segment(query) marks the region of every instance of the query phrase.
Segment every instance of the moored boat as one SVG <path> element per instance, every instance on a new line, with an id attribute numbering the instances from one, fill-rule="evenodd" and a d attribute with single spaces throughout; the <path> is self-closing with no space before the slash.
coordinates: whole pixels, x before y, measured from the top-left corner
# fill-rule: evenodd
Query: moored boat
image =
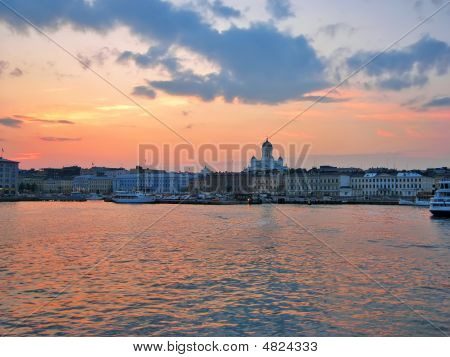
<path id="1" fill-rule="evenodd" d="M 439 187 L 434 196 L 431 200 L 430 207 L 430 212 L 435 216 L 450 217 L 450 179 L 445 179 L 440 182 Z"/>
<path id="2" fill-rule="evenodd" d="M 112 197 L 111 201 L 115 203 L 136 204 L 154 203 L 156 201 L 155 197 L 147 195 L 141 192 L 116 192 Z"/>
<path id="3" fill-rule="evenodd" d="M 93 194 L 90 194 L 86 196 L 86 200 L 90 201 L 97 200 L 102 200 L 104 199 L 103 196 L 100 195 L 95 193 L 91 193 Z"/>
<path id="4" fill-rule="evenodd" d="M 425 199 L 415 198 L 415 200 L 414 201 L 406 199 L 400 199 L 399 201 L 399 205 L 417 206 L 424 207 L 429 207 L 430 205 L 430 200 Z"/>

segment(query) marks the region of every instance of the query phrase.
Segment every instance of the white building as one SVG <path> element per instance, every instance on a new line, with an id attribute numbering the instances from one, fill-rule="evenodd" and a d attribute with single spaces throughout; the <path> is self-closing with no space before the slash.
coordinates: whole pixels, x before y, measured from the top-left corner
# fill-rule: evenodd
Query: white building
<path id="1" fill-rule="evenodd" d="M 250 164 L 245 171 L 254 171 L 275 170 L 283 171 L 287 170 L 287 166 L 284 165 L 281 155 L 278 159 L 274 159 L 273 154 L 273 147 L 271 143 L 267 139 L 262 145 L 262 156 L 260 161 L 254 156 L 250 159 Z"/>
<path id="2" fill-rule="evenodd" d="M 424 176 L 414 172 L 401 172 L 395 175 L 383 173 L 367 173 L 362 176 L 356 176 L 351 178 L 351 185 L 354 196 L 364 196 L 368 197 L 377 196 L 388 196 L 411 197 L 415 197 L 419 193 L 432 193 L 433 187 L 434 179 L 430 177 Z"/>
<path id="3" fill-rule="evenodd" d="M 18 191 L 18 174 L 19 170 L 18 167 L 19 163 L 15 161 L 8 160 L 0 157 L 0 196 L 16 195 Z"/>
<path id="4" fill-rule="evenodd" d="M 146 171 L 139 173 L 141 174 L 133 173 L 118 176 L 113 178 L 113 191 L 125 191 L 129 192 L 138 191 L 144 191 L 154 193 L 170 193 L 174 194 L 184 192 L 188 189 L 190 181 L 198 175 L 192 173 L 186 172 Z"/>

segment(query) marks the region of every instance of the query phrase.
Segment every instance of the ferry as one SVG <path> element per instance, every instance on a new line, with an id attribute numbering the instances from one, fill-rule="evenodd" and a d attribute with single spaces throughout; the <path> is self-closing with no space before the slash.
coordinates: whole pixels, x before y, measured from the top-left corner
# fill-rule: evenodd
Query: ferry
<path id="1" fill-rule="evenodd" d="M 141 192 L 121 192 L 117 191 L 112 197 L 111 201 L 115 203 L 137 204 L 153 203 L 156 201 L 155 197 L 147 195 Z"/>
<path id="2" fill-rule="evenodd" d="M 439 187 L 434 196 L 431 200 L 430 207 L 430 212 L 435 216 L 450 217 L 450 179 L 445 179 L 440 182 Z"/>

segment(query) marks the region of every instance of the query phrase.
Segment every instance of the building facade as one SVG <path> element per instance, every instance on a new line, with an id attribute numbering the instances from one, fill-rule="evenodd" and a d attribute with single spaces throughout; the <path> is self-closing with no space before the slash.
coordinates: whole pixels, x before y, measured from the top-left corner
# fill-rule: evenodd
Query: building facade
<path id="1" fill-rule="evenodd" d="M 264 171 L 233 173 L 224 172 L 220 173 L 210 173 L 206 175 L 199 175 L 192 183 L 190 187 L 191 192 L 200 193 L 214 193 L 269 194 L 275 196 L 283 196 L 295 198 L 339 199 L 352 198 L 386 198 L 397 199 L 401 197 L 414 197 L 422 195 L 432 195 L 436 179 L 413 172 L 403 172 L 391 174 L 387 173 L 369 173 L 361 174 L 359 170 L 355 173 L 350 170 L 327 170 L 314 169 L 308 170 L 298 169 L 283 172 L 273 171 Z"/>
<path id="2" fill-rule="evenodd" d="M 285 191 L 285 184 L 284 177 L 283 173 L 276 171 L 263 171 L 261 172 L 257 172 L 250 176 L 250 193 L 260 194 L 283 195 Z"/>
<path id="3" fill-rule="evenodd" d="M 73 191 L 76 192 L 85 193 L 108 194 L 112 192 L 113 185 L 112 183 L 113 179 L 109 177 L 103 176 L 85 175 L 81 175 L 73 178 Z"/>
<path id="4" fill-rule="evenodd" d="M 400 172 L 395 174 L 381 173 L 367 173 L 361 176 L 356 176 L 351 178 L 351 185 L 353 192 L 353 196 L 374 197 L 415 197 L 420 194 L 432 194 L 435 182 L 432 177 L 425 176 L 415 172 Z"/>
<path id="5" fill-rule="evenodd" d="M 19 164 L 18 162 L 5 159 L 0 156 L 0 196 L 12 196 L 18 193 L 19 180 L 18 179 L 19 167 L 18 169 Z"/>
<path id="6" fill-rule="evenodd" d="M 53 179 L 47 179 L 42 181 L 41 191 L 42 193 L 55 194 L 70 194 L 73 190 L 73 181 L 69 179 L 61 179 L 57 180 Z"/>
<path id="7" fill-rule="evenodd" d="M 151 193 L 174 194 L 188 191 L 189 183 L 197 175 L 189 172 L 171 172 L 151 170 L 144 170 L 138 174 L 137 172 L 133 173 L 119 175 L 113 178 L 113 191 L 125 191 L 130 192 L 139 191 L 143 191 Z"/>

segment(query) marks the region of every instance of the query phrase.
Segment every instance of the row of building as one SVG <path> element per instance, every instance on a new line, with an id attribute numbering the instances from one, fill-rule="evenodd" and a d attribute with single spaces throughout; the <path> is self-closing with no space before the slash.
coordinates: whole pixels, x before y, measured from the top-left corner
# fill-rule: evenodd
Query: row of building
<path id="1" fill-rule="evenodd" d="M 341 168 L 325 166 L 308 170 L 302 169 L 290 169 L 285 165 L 282 158 L 275 159 L 272 154 L 272 145 L 267 139 L 262 145 L 261 160 L 252 157 L 248 166 L 241 172 L 212 172 L 206 168 L 199 173 L 185 172 L 172 172 L 137 168 L 129 170 L 121 168 L 95 167 L 84 169 L 77 166 L 58 168 L 46 168 L 38 170 L 19 170 L 17 162 L 0 158 L 0 196 L 22 194 L 70 194 L 71 192 L 109 194 L 116 191 L 142 191 L 161 194 L 197 193 L 244 194 L 265 194 L 290 197 L 412 197 L 420 195 L 431 195 L 441 178 L 450 176 L 450 170 L 446 168 L 406 171 L 399 171 L 381 168 L 366 170 L 355 168 Z"/>
<path id="2" fill-rule="evenodd" d="M 442 177 L 425 176 L 416 172 L 385 173 L 381 172 L 365 172 L 356 168 L 352 174 L 342 174 L 337 168 L 333 173 L 327 166 L 325 170 L 320 169 L 304 170 L 290 170 L 286 172 L 276 172 L 272 171 L 252 173 L 212 173 L 206 176 L 198 176 L 191 183 L 189 191 L 194 192 L 203 192 L 269 194 L 274 196 L 331 198 L 354 197 L 414 197 L 422 195 L 431 195 Z"/>
<path id="3" fill-rule="evenodd" d="M 32 194 L 69 194 L 73 192 L 107 194 L 117 191 L 142 191 L 161 194 L 196 193 L 245 194 L 265 194 L 292 197 L 408 197 L 413 197 L 423 194 L 432 194 L 441 178 L 450 174 L 449 169 L 442 174 L 427 175 L 418 171 L 397 171 L 382 169 L 374 169 L 367 171 L 353 168 L 347 169 L 323 166 L 309 170 L 302 169 L 282 171 L 273 170 L 261 171 L 245 171 L 237 173 L 227 172 L 210 172 L 206 170 L 199 173 L 133 169 L 129 170 L 117 169 L 97 170 L 74 176 L 47 176 L 41 170 L 23 171 L 18 176 L 16 171 L 8 171 L 8 183 L 3 186 L 4 194 L 8 188 L 11 194 L 18 192 Z M 18 185 L 11 184 L 15 176 L 18 181 Z"/>
<path id="4" fill-rule="evenodd" d="M 71 168 L 32 170 L 24 170 L 19 173 L 17 190 L 22 193 L 35 194 L 69 194 L 73 192 L 87 193 L 108 194 L 117 191 L 144 191 L 156 193 L 169 193 L 174 194 L 187 191 L 190 183 L 198 174 L 187 172 L 169 172 L 161 170 L 145 170 L 138 168 L 129 170 L 118 168 L 95 167 L 88 169 L 83 169 L 75 167 Z"/>

